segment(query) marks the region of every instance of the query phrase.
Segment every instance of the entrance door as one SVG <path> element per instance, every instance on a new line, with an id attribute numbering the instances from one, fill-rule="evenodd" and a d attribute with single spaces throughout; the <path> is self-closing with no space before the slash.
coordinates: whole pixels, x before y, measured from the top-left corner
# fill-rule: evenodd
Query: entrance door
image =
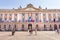
<path id="1" fill-rule="evenodd" d="M 54 24 L 54 30 L 57 30 L 57 26 L 58 25 Z"/>
<path id="2" fill-rule="evenodd" d="M 30 29 L 31 28 L 32 30 L 32 24 L 28 24 L 28 29 Z"/>

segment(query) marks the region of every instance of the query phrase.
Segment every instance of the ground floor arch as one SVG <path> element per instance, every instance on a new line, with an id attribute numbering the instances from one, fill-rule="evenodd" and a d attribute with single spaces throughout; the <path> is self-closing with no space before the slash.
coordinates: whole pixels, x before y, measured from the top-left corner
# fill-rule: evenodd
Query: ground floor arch
<path id="1" fill-rule="evenodd" d="M 30 29 L 31 28 L 32 30 L 32 24 L 28 24 L 28 29 Z"/>
<path id="2" fill-rule="evenodd" d="M 57 30 L 57 26 L 58 25 L 54 24 L 54 30 Z"/>

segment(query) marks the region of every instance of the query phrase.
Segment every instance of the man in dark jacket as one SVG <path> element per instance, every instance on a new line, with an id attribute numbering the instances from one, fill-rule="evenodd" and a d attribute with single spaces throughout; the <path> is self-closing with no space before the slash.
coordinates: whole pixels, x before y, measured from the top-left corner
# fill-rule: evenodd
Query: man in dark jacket
<path id="1" fill-rule="evenodd" d="M 12 37 L 15 33 L 15 29 L 13 27 L 12 32 Z"/>

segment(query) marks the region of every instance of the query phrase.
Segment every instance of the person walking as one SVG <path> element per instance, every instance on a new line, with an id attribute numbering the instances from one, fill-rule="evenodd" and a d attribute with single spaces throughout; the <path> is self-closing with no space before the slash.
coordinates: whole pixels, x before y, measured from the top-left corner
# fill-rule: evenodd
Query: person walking
<path id="1" fill-rule="evenodd" d="M 57 29 L 57 33 L 59 34 L 59 29 Z"/>
<path id="2" fill-rule="evenodd" d="M 12 37 L 15 33 L 15 29 L 13 27 L 12 32 Z"/>
<path id="3" fill-rule="evenodd" d="M 30 25 L 28 31 L 31 36 L 33 32 L 33 31 Z"/>

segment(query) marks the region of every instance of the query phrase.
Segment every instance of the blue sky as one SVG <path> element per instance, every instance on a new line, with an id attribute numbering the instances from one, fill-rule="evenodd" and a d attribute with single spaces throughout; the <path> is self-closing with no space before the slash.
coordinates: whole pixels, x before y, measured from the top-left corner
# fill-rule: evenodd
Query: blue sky
<path id="1" fill-rule="evenodd" d="M 26 7 L 27 5 L 27 4 L 31 3 L 32 4 L 36 7 L 38 8 L 40 6 L 43 8 L 47 7 L 49 9 L 60 9 L 60 0 L 0 0 L 0 9 L 4 9 L 8 8 L 6 9 L 10 8 L 8 9 L 13 8 L 18 8 L 21 4 L 22 7 Z"/>

